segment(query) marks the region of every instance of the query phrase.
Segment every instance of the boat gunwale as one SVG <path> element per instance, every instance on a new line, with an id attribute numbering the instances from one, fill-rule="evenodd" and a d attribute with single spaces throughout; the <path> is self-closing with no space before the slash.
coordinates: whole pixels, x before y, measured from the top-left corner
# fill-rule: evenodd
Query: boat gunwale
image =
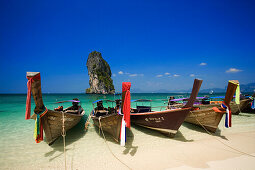
<path id="1" fill-rule="evenodd" d="M 101 117 L 101 118 L 105 118 L 116 115 L 122 116 L 124 116 L 116 113 L 108 114 L 103 116 L 96 117 L 98 116 L 93 115 L 93 109 L 91 112 L 91 118 L 95 119 L 99 119 Z"/>
<path id="2" fill-rule="evenodd" d="M 83 111 L 79 114 L 70 113 L 63 111 L 59 111 L 49 110 L 54 112 L 57 113 L 61 113 L 62 114 L 63 113 L 67 115 L 75 116 L 79 117 L 85 115 L 85 111 L 83 108 Z M 47 116 L 47 113 L 46 114 Z"/>
<path id="3" fill-rule="evenodd" d="M 215 112 L 214 110 L 213 111 L 213 107 L 210 107 L 210 108 L 195 110 L 191 110 L 190 112 L 194 113 L 203 112 L 211 111 Z M 217 113 L 225 114 L 227 112 L 224 110 L 219 110 L 222 112 L 216 112 Z M 219 108 L 218 106 L 217 108 Z M 220 107 L 220 109 L 221 109 L 221 108 Z"/>
<path id="4" fill-rule="evenodd" d="M 41 117 L 45 117 L 49 116 L 48 113 L 48 112 L 52 112 L 56 114 L 63 114 L 63 113 L 64 112 L 65 116 L 66 115 L 74 116 L 77 117 L 81 117 L 85 115 L 85 110 L 83 109 L 84 110 L 80 113 L 82 114 L 78 114 L 68 113 L 63 111 L 56 111 L 54 110 L 48 109 L 47 113 L 43 116 Z M 30 119 L 34 119 L 35 121 L 36 117 L 36 113 L 33 113 L 33 114 Z"/>
<path id="5" fill-rule="evenodd" d="M 170 112 L 183 111 L 190 110 L 193 108 L 189 107 L 188 108 L 174 109 L 170 110 L 169 108 L 169 110 L 157 111 L 150 112 L 138 113 L 130 113 L 131 116 L 136 115 L 142 115 L 140 116 L 144 115 L 159 114 L 165 114 Z"/>

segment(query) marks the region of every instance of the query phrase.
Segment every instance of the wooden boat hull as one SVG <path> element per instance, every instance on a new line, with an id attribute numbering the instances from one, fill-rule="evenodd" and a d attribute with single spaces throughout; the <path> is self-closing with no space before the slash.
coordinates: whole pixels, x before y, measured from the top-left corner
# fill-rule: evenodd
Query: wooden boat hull
<path id="1" fill-rule="evenodd" d="M 213 107 L 217 107 L 217 108 L 221 106 L 221 104 L 203 104 L 201 105 L 195 106 L 193 107 L 198 107 L 201 109 L 199 110 L 209 109 Z"/>
<path id="2" fill-rule="evenodd" d="M 239 111 L 242 111 L 247 107 L 251 100 L 252 99 L 243 99 L 239 101 L 241 102 L 240 103 L 239 105 L 232 101 L 233 102 L 230 102 L 231 113 L 235 115 L 237 115 L 241 112 Z"/>
<path id="3" fill-rule="evenodd" d="M 182 108 L 184 109 L 167 110 L 163 111 L 159 111 L 143 113 L 131 113 L 131 122 L 144 127 L 158 131 L 168 136 L 173 137 L 177 132 L 179 128 L 182 124 L 184 121 L 190 110 L 190 108 Z"/>
<path id="4" fill-rule="evenodd" d="M 174 137 L 180 127 L 184 121 L 186 117 L 190 111 L 196 99 L 197 95 L 202 83 L 202 80 L 195 79 L 193 85 L 192 91 L 189 99 L 185 106 L 182 108 L 173 109 L 169 109 L 162 111 L 143 111 L 141 114 L 137 109 L 133 109 L 133 114 L 132 111 L 130 115 L 131 117 L 131 122 L 144 127 L 158 131 L 168 136 L 173 137 Z"/>
<path id="5" fill-rule="evenodd" d="M 227 113 L 225 111 L 221 112 L 216 112 L 211 108 L 206 108 L 208 109 L 198 110 L 190 111 L 190 112 L 187 117 L 186 116 L 185 122 L 191 123 L 205 128 L 209 131 L 215 133 L 222 118 L 223 114 Z"/>
<path id="6" fill-rule="evenodd" d="M 230 102 L 231 113 L 234 115 L 238 115 L 240 113 L 240 109 L 242 111 L 246 110 L 245 109 L 249 104 L 251 100 L 249 99 L 242 99 L 241 101 L 240 99 L 240 104 L 237 104 L 233 101 Z M 203 105 L 199 105 L 194 107 L 199 107 L 201 110 L 206 109 L 208 109 L 214 107 L 220 107 L 221 104 L 205 104 Z"/>
<path id="7" fill-rule="evenodd" d="M 202 105 L 198 106 L 201 108 L 198 110 L 192 110 L 185 120 L 187 122 L 201 126 L 212 132 L 215 132 L 221 120 L 224 113 L 226 113 L 225 109 L 221 108 L 219 102 L 217 102 L 217 104 Z M 228 82 L 228 85 L 225 97 L 224 102 L 226 106 L 230 107 L 229 104 L 232 99 L 237 87 L 237 85 L 240 83 L 236 80 L 232 80 Z M 212 107 L 210 108 L 205 108 L 207 107 Z M 214 107 L 216 107 L 215 111 L 214 108 Z"/>
<path id="8" fill-rule="evenodd" d="M 47 113 L 43 116 L 41 118 L 42 124 L 46 139 L 46 142 L 50 145 L 59 137 L 60 137 L 63 131 L 63 113 L 64 115 L 64 130 L 67 131 L 76 125 L 81 119 L 85 113 L 85 111 L 81 108 L 77 109 L 77 110 L 73 108 L 75 106 L 70 106 L 72 107 L 67 108 L 63 111 L 58 111 L 50 110 L 48 109 Z M 28 84 L 28 88 L 31 88 L 31 90 L 34 100 L 36 106 L 33 112 L 38 114 L 43 112 L 45 108 L 42 97 L 40 72 L 27 72 L 27 78 L 29 79 Z M 31 119 L 36 119 L 36 114 L 32 114 Z M 27 106 L 29 106 L 30 101 L 29 103 L 30 98 L 28 97 L 29 100 L 27 100 Z M 30 118 L 30 111 L 28 109 L 29 116 L 26 118 Z"/>
<path id="9" fill-rule="evenodd" d="M 65 117 L 64 128 L 66 132 L 80 122 L 81 119 L 85 113 L 85 111 L 84 111 L 80 114 L 72 114 L 64 112 L 58 111 L 48 110 L 48 111 L 42 118 L 43 129 L 45 134 L 46 140 L 46 142 L 50 145 L 59 137 L 61 136 L 63 129 L 63 112 Z"/>
<path id="10" fill-rule="evenodd" d="M 119 141 L 121 125 L 122 119 L 122 115 L 116 114 L 111 114 L 98 117 L 94 116 L 91 112 L 91 118 L 93 121 L 94 125 L 100 128 L 100 124 L 101 122 L 101 126 L 102 130 L 110 134 L 116 141 L 117 142 Z M 100 118 L 100 122 L 99 124 L 99 120 Z"/>

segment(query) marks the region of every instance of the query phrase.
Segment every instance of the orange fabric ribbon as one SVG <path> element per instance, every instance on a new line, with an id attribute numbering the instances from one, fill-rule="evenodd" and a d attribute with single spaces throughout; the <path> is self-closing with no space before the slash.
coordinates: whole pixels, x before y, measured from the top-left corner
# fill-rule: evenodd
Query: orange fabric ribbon
<path id="1" fill-rule="evenodd" d="M 222 112 L 224 112 L 220 110 L 216 107 L 211 108 L 216 112 L 220 112 L 218 113 Z"/>

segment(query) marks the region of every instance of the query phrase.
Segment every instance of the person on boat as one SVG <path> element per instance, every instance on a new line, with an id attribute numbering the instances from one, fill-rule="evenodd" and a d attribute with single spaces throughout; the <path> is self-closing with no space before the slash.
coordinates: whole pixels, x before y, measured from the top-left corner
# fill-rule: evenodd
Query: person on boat
<path id="1" fill-rule="evenodd" d="M 203 98 L 201 103 L 204 104 L 210 104 L 209 96 L 205 95 L 207 96 L 203 96 L 205 97 Z"/>
<path id="2" fill-rule="evenodd" d="M 175 97 L 174 96 L 170 96 L 168 101 L 168 105 L 173 105 L 177 103 L 174 101 L 170 101 L 175 99 Z"/>
<path id="3" fill-rule="evenodd" d="M 83 111 L 80 105 L 79 106 L 79 102 L 78 98 L 74 98 L 72 104 L 72 106 L 65 109 L 64 111 L 71 112 L 73 112 L 75 114 L 79 114 Z"/>
<path id="4" fill-rule="evenodd" d="M 101 100 L 97 102 L 97 108 L 96 106 L 95 110 L 104 110 L 103 103 L 103 101 Z"/>
<path id="5" fill-rule="evenodd" d="M 121 99 L 116 99 L 118 100 L 114 100 L 116 101 L 116 105 L 114 109 L 115 109 L 116 113 L 118 113 L 121 106 Z"/>
<path id="6" fill-rule="evenodd" d="M 77 104 L 79 103 L 75 101 L 79 101 L 78 98 L 74 98 L 72 104 L 71 109 L 74 110 L 78 110 L 80 106 Z"/>

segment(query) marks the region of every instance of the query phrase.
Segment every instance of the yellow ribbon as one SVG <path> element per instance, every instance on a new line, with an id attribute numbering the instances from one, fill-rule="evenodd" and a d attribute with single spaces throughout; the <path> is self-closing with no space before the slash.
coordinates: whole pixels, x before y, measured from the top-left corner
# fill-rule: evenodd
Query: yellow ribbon
<path id="1" fill-rule="evenodd" d="M 236 104 L 240 104 L 240 86 L 239 83 L 236 89 L 235 102 Z"/>
<path id="2" fill-rule="evenodd" d="M 37 135 L 37 117 L 35 121 L 34 135 L 33 136 L 36 141 Z"/>

